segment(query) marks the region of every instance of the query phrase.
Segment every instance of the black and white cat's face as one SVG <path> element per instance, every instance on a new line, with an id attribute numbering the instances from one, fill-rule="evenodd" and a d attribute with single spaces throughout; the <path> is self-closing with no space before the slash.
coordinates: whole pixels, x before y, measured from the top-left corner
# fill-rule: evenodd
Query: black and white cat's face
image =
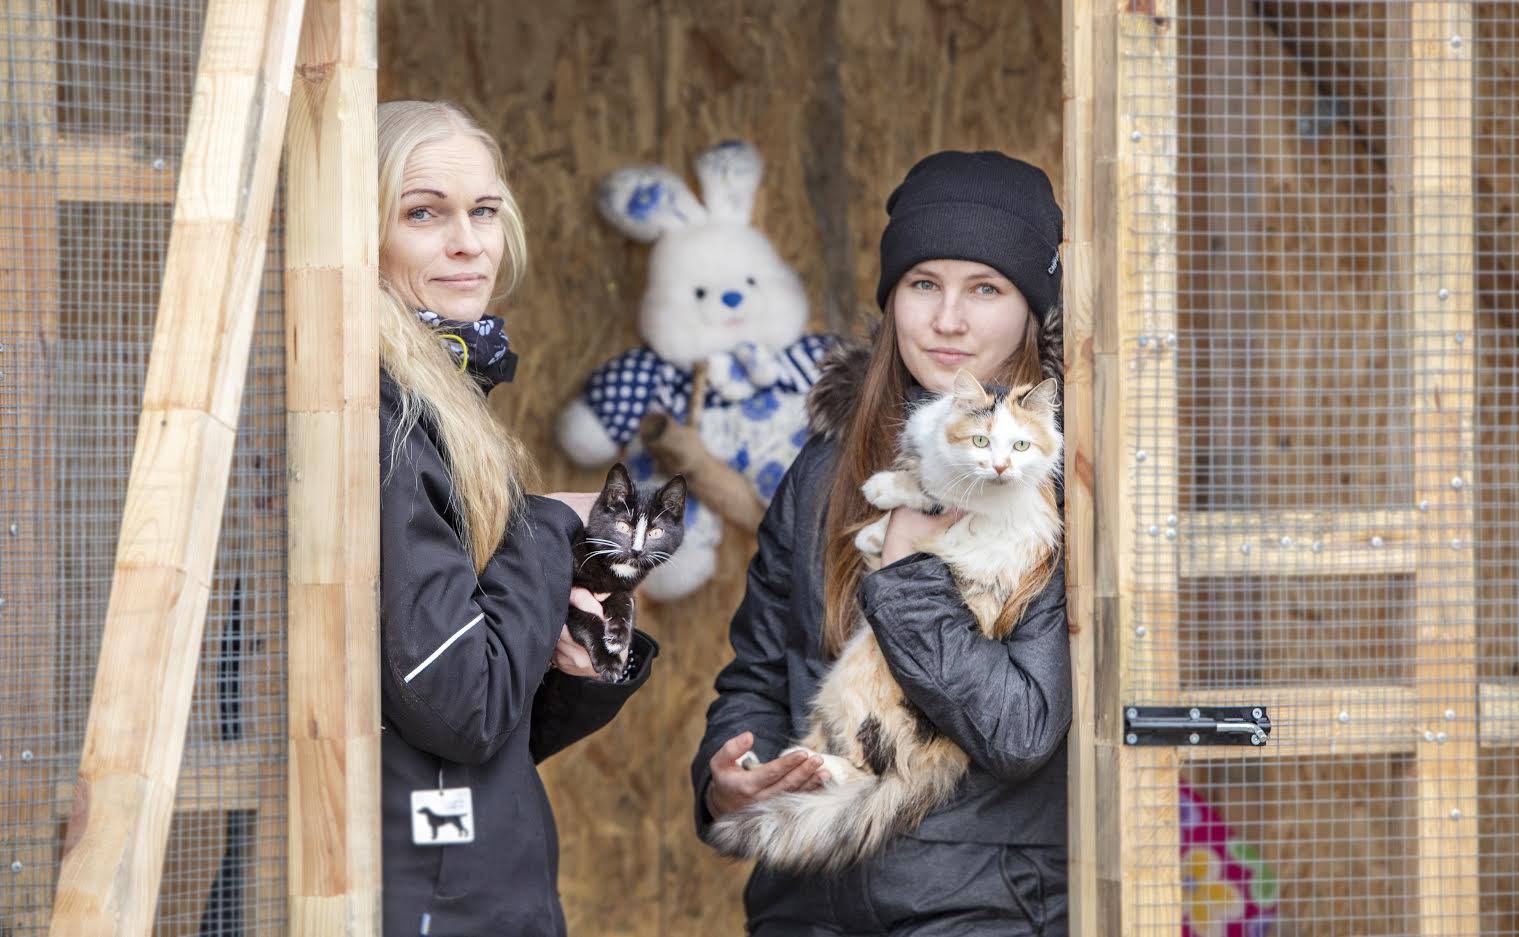
<path id="1" fill-rule="evenodd" d="M 624 466 L 618 462 L 611 467 L 601 493 L 591 510 L 585 527 L 588 540 L 596 546 L 613 573 L 630 580 L 638 578 L 649 569 L 667 560 L 683 540 L 686 484 L 682 476 L 677 475 L 654 492 L 640 492 L 632 482 Z"/>

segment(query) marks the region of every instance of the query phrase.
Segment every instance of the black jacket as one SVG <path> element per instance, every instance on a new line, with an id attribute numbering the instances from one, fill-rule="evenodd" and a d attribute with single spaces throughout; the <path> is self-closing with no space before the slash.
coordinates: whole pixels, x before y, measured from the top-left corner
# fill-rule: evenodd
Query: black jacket
<path id="1" fill-rule="evenodd" d="M 1064 575 L 1060 568 L 1005 642 L 993 642 L 979 634 L 946 565 L 936 557 L 918 553 L 864 577 L 858 598 L 891 670 L 907 697 L 971 757 L 970 771 L 953 801 L 930 814 L 912 837 L 918 841 L 1062 847 L 1066 840 L 1066 738 L 1072 706 Z M 704 834 L 711 821 L 704 804 L 711 756 L 726 740 L 746 730 L 754 731 L 756 755 L 766 761 L 806 734 L 809 707 L 829 664 L 823 652 L 822 525 L 834 468 L 835 444 L 826 432 L 813 437 L 789 469 L 762 523 L 744 598 L 729 628 L 735 659 L 716 677 L 717 698 L 708 711 L 707 730 L 692 767 L 698 834 Z M 813 396 L 852 406 L 852 396 L 837 387 L 838 368 L 829 368 Z M 924 895 L 920 907 L 932 907 L 934 896 Z"/>
<path id="2" fill-rule="evenodd" d="M 493 934 L 562 935 L 565 927 L 557 890 L 558 842 L 550 807 L 535 764 L 606 724 L 645 681 L 657 649 L 645 634 L 635 634 L 638 672 L 626 683 L 606 684 L 547 669 L 566 616 L 571 580 L 570 539 L 580 522 L 571 508 L 550 499 L 530 496 L 517 512 L 503 541 L 478 578 L 457 534 L 451 505 L 452 485 L 435 433 L 424 420 L 394 447 L 399 395 L 395 383 L 381 377 L 381 486 L 382 774 L 384 933 L 389 937 L 417 937 L 427 914 L 431 937 Z M 472 788 L 475 827 L 472 844 L 420 847 L 412 842 L 411 792 L 440 786 Z"/>

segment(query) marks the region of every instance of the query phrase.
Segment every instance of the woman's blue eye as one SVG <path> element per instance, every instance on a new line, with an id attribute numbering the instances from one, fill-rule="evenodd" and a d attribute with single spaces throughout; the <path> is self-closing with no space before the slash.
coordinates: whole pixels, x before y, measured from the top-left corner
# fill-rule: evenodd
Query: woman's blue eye
<path id="1" fill-rule="evenodd" d="M 984 283 L 977 286 L 977 291 L 985 295 L 997 295 L 1001 293 L 993 284 L 988 283 Z"/>
<path id="2" fill-rule="evenodd" d="M 498 212 L 498 208 L 491 206 L 479 206 L 471 212 L 478 217 L 494 217 Z"/>
<path id="3" fill-rule="evenodd" d="M 425 221 L 430 209 L 419 207 L 410 210 L 405 213 L 405 217 L 409 220 L 416 221 Z"/>
<path id="4" fill-rule="evenodd" d="M 920 279 L 912 282 L 911 286 L 915 289 L 936 289 L 937 285 L 932 281 L 924 279 Z"/>

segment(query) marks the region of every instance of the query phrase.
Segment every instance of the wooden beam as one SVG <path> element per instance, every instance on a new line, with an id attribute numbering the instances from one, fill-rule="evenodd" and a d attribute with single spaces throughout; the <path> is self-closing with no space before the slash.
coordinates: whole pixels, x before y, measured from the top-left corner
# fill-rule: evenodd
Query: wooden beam
<path id="1" fill-rule="evenodd" d="M 1418 556 L 1418 513 L 1411 511 L 1244 512 L 1218 511 L 1181 513 L 1175 526 L 1180 578 L 1236 576 L 1315 576 L 1382 575 L 1414 572 Z M 1166 538 L 1171 527 L 1158 522 L 1146 528 L 1146 536 Z"/>
<path id="2" fill-rule="evenodd" d="M 355 937 L 380 934 L 381 898 L 378 580 L 378 202 L 376 155 L 376 14 L 373 0 L 317 0 L 307 5 L 287 136 L 286 348 L 289 502 L 289 794 L 288 837 L 290 934 L 299 937 Z"/>
<path id="3" fill-rule="evenodd" d="M 263 264 L 303 0 L 213 0 L 208 6 L 145 389 L 85 743 L 53 911 L 53 933 L 83 936 L 147 934 L 151 929 L 180 764 Z"/>
<path id="4" fill-rule="evenodd" d="M 1422 734 L 1416 755 L 1418 887 L 1421 935 L 1450 935 L 1479 933 L 1478 736 L 1475 577 L 1472 543 L 1473 514 L 1469 484 L 1474 466 L 1475 361 L 1473 357 L 1475 305 L 1472 157 L 1473 33 L 1472 4 L 1463 0 L 1443 0 L 1388 6 L 1389 83 L 1395 115 L 1388 149 L 1393 258 L 1392 294 L 1402 306 L 1402 325 L 1407 335 L 1410 376 L 1415 498 L 1424 508 L 1418 530 L 1416 590 L 1415 725 Z"/>
<path id="5" fill-rule="evenodd" d="M 0 317 L 0 510 L 0 536 L 5 538 L 0 574 L 0 703 L 5 711 L 0 751 L 0 874 L 7 875 L 4 925 L 22 932 L 41 932 L 46 927 L 54 881 L 57 832 L 52 795 L 56 773 L 73 767 L 57 730 L 55 695 L 59 655 L 55 580 L 57 483 L 52 461 L 56 416 L 50 410 L 50 384 L 60 330 L 59 231 L 57 193 L 49 167 L 55 155 L 56 104 L 54 10 L 52 2 L 6 1 L 7 79 L 0 142 L 0 195 L 11 209 L 0 230 L 0 303 L 8 312 Z"/>
<path id="6" fill-rule="evenodd" d="M 1073 712 L 1068 744 L 1068 896 L 1071 933 L 1099 933 L 1101 917 L 1098 890 L 1098 855 L 1102 844 L 1097 781 L 1097 683 L 1094 597 L 1096 553 L 1094 470 L 1095 459 L 1092 334 L 1099 275 L 1095 245 L 1099 207 L 1095 203 L 1094 164 L 1097 156 L 1093 120 L 1097 80 L 1096 12 L 1093 0 L 1062 0 L 1066 242 L 1064 246 L 1064 399 L 1067 616 L 1072 630 Z"/>

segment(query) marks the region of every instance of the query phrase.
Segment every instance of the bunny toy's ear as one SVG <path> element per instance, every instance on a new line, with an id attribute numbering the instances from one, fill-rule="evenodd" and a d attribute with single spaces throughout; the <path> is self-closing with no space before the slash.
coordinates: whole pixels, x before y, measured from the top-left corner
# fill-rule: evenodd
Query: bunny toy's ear
<path id="1" fill-rule="evenodd" d="M 694 162 L 695 172 L 700 182 L 703 199 L 713 219 L 744 224 L 749 222 L 759 184 L 763 175 L 763 161 L 758 151 L 750 144 L 736 140 L 728 140 L 715 145 L 698 156 Z"/>
<path id="2" fill-rule="evenodd" d="M 650 242 L 673 230 L 704 222 L 707 217 L 706 211 L 683 181 L 668 170 L 657 166 L 634 166 L 615 171 L 602 182 L 598 197 L 600 211 L 606 220 L 631 239 L 643 242 Z"/>

